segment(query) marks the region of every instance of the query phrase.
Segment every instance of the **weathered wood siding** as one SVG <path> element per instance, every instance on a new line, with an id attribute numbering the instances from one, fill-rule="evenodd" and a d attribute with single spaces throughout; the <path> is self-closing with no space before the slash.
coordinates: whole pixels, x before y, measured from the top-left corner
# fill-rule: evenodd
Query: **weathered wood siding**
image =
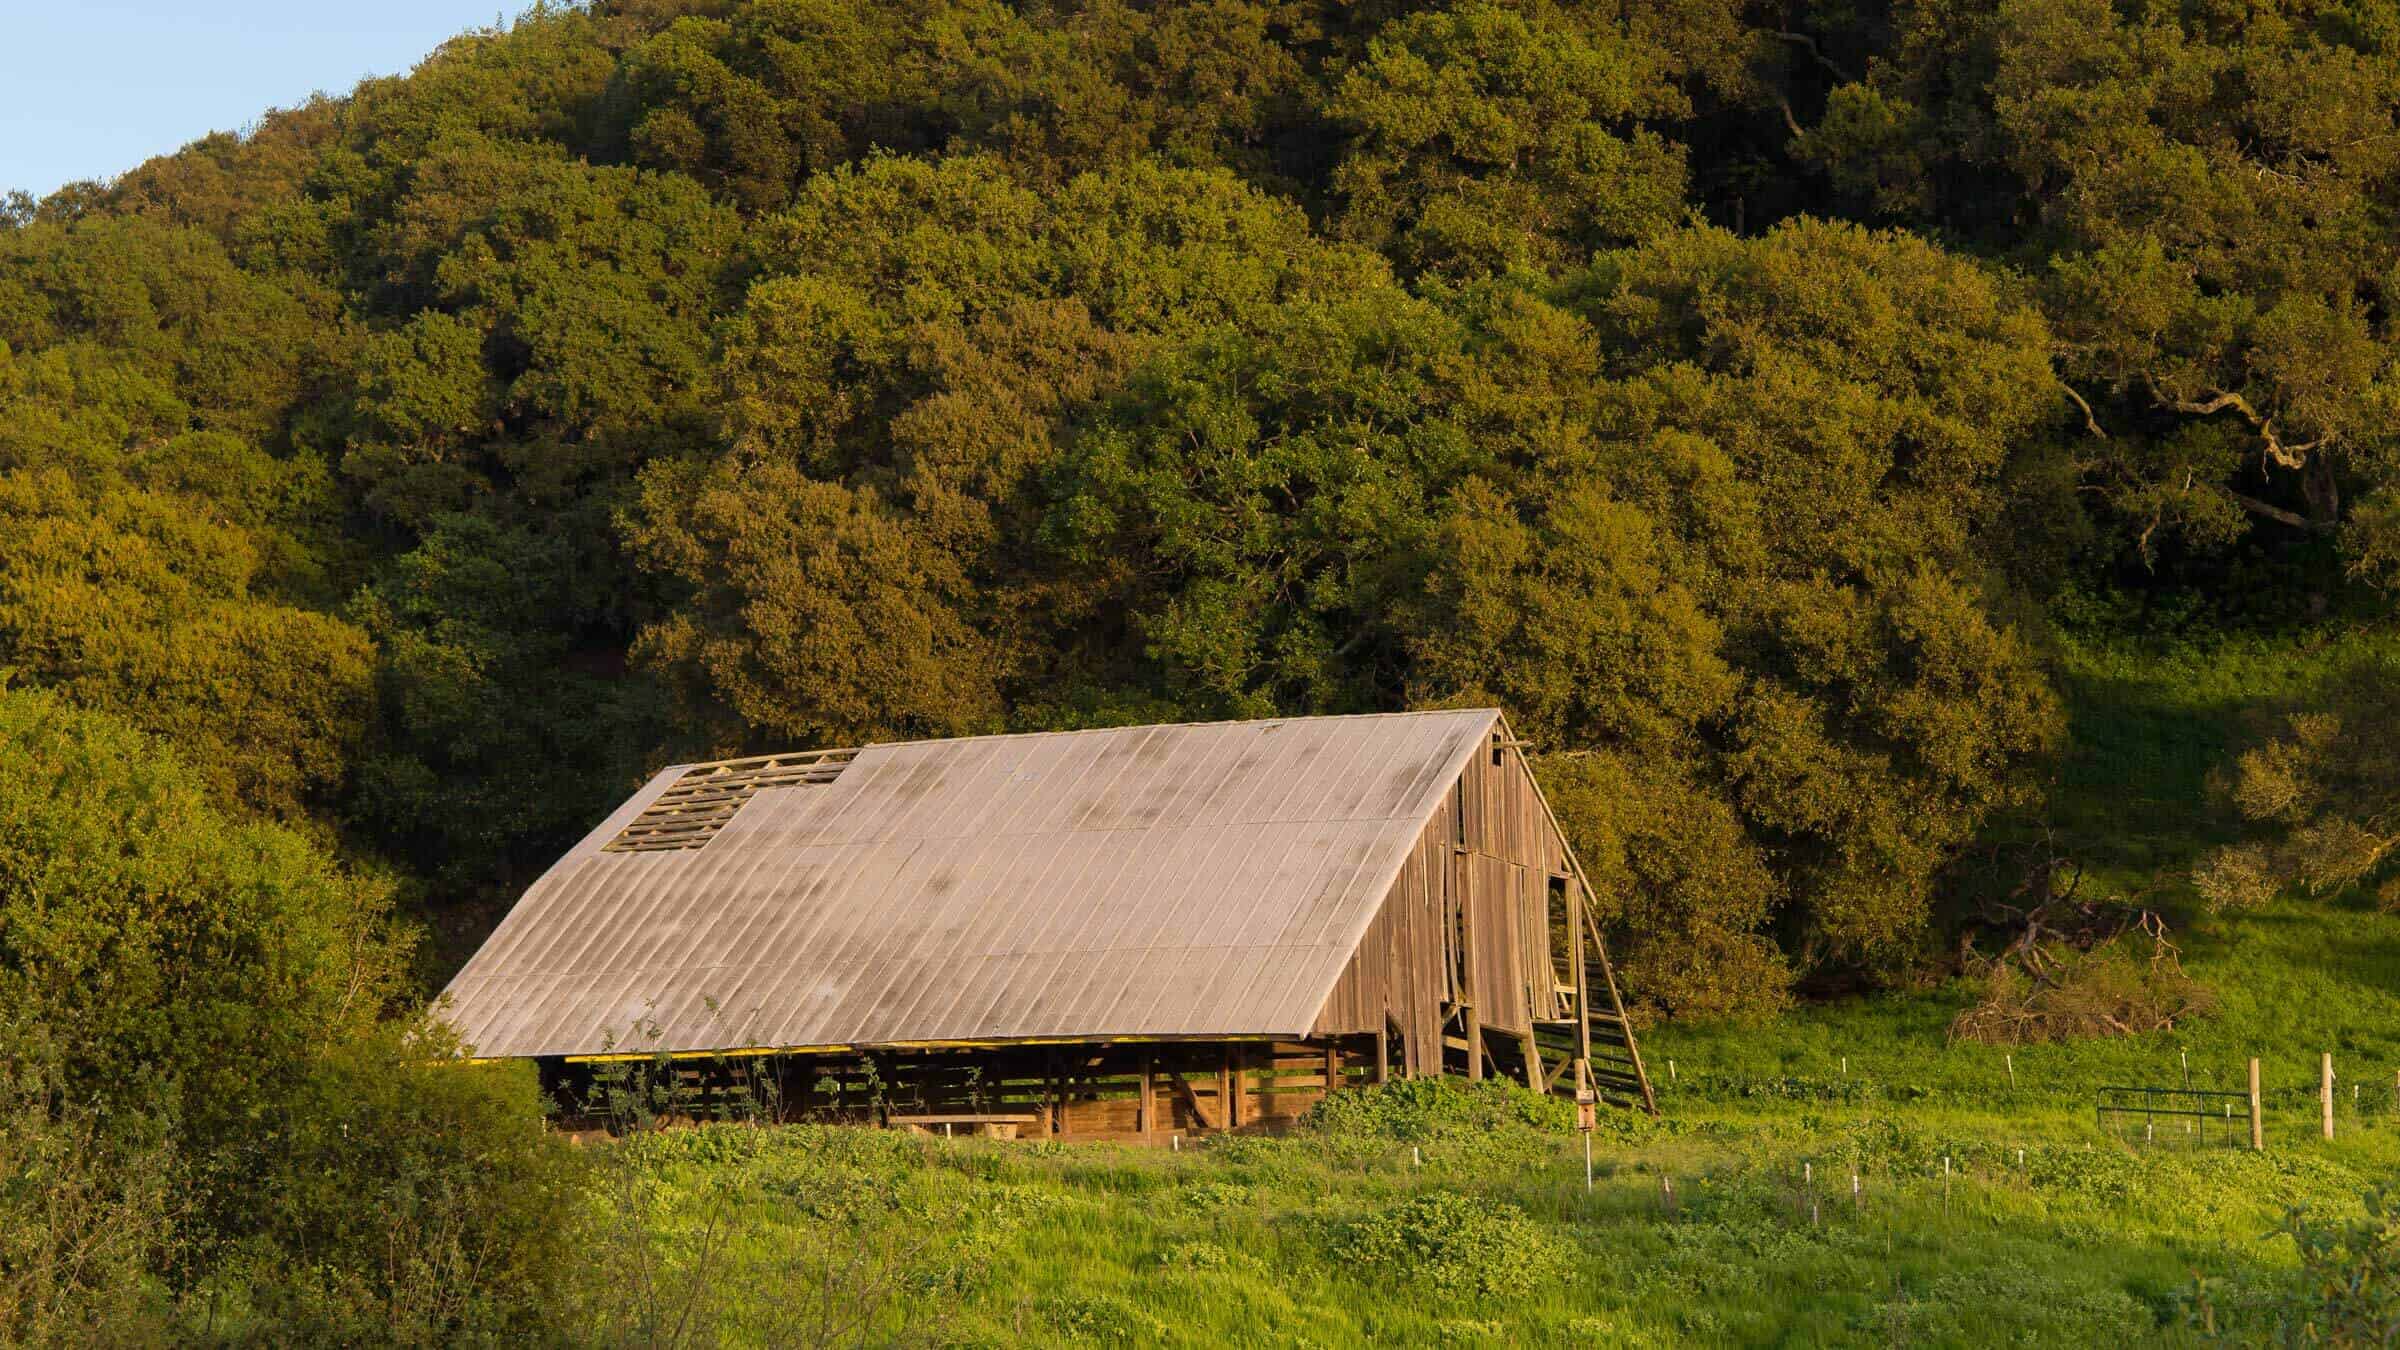
<path id="1" fill-rule="evenodd" d="M 1326 1095 L 1329 1079 L 1334 1089 L 1365 1085 L 1373 1075 L 1372 1045 L 1355 1038 L 1340 1042 L 1179 1043 L 1069 1047 L 877 1057 L 870 1073 L 867 1060 L 847 1057 L 797 1061 L 781 1066 L 784 1120 L 868 1124 L 915 1115 L 999 1114 L 1033 1117 L 1018 1127 L 1019 1137 L 1151 1143 L 1164 1148 L 1174 1135 L 1199 1136 L 1230 1130 L 1273 1133 L 1287 1128 Z M 1142 1111 L 1144 1073 L 1148 1074 L 1156 1118 L 1145 1127 Z"/>
<path id="2" fill-rule="evenodd" d="M 1463 933 L 1471 959 L 1475 1001 L 1487 1031 L 1529 1033 L 1532 1022 L 1572 1015 L 1555 990 L 1554 961 L 1565 960 L 1550 939 L 1550 879 L 1569 875 L 1564 845 L 1548 822 L 1522 757 L 1503 730 L 1468 765 L 1426 825 L 1371 926 L 1319 1015 L 1315 1035 L 1353 1035 L 1378 1033 L 1388 1019 L 1406 1035 L 1405 1068 L 1414 1073 L 1438 1069 L 1443 1004 L 1460 1000 L 1458 945 Z"/>

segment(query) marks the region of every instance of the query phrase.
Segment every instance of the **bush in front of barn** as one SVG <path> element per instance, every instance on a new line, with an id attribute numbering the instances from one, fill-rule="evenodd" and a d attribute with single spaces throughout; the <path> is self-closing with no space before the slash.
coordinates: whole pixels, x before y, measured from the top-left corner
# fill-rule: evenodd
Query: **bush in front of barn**
<path id="1" fill-rule="evenodd" d="M 240 817 L 220 805 L 205 781 L 137 731 L 48 694 L 0 689 L 0 1004 L 10 1019 L 0 1027 L 0 1160 L 12 1164 L 0 1201 L 0 1341 L 177 1340 L 255 1326 L 309 1327 L 331 1339 L 450 1341 L 505 1335 L 537 1320 L 571 1238 L 576 1169 L 568 1146 L 543 1132 L 539 1093 L 525 1072 L 435 1063 L 449 1049 L 399 1018 L 410 937 L 392 919 L 389 887 L 288 828 Z"/>
<path id="2" fill-rule="evenodd" d="M 253 1319 L 298 1342 L 518 1343 L 541 1336 L 559 1307 L 583 1237 L 588 1161 L 547 1128 L 540 1089 L 530 1065 L 441 1063 L 426 1056 L 447 1050 L 437 1029 L 396 1024 L 327 1053 L 293 1091 L 267 1104 L 253 1157 L 253 1228 L 222 1263 L 220 1282 L 240 1292 Z"/>
<path id="3" fill-rule="evenodd" d="M 1531 1092 L 1510 1081 L 1496 1078 L 1474 1082 L 1448 1076 L 1403 1078 L 1357 1090 L 1329 1094 L 1308 1111 L 1303 1123 L 1320 1134 L 1334 1138 L 1403 1143 L 1417 1143 L 1462 1136 L 1483 1140 L 1502 1133 L 1525 1131 L 1550 1136 L 1573 1129 L 1576 1111 L 1571 1103 L 1551 1094 Z"/>

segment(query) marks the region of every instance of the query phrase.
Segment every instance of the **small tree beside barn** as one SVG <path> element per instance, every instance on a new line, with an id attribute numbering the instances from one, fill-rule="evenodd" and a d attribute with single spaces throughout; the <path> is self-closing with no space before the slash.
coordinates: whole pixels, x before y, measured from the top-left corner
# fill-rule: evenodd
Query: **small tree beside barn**
<path id="1" fill-rule="evenodd" d="M 1276 1126 L 1343 1085 L 1401 1075 L 1507 1075 L 1548 1092 L 1588 1085 L 1610 1101 L 1656 1110 L 1577 864 L 1500 712 L 1484 709 L 1106 729 L 893 744 L 670 767 L 657 775 L 530 889 L 447 990 L 447 1016 L 477 1056 L 536 1058 L 556 1078 L 625 1058 L 751 1063 L 785 1116 L 1163 1143 L 1169 1135 Z"/>

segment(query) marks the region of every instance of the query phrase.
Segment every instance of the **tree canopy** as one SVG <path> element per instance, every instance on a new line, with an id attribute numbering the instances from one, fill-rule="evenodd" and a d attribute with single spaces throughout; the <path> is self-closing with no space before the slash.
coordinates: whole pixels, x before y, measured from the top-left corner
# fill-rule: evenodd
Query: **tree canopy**
<path id="1" fill-rule="evenodd" d="M 2391 431 L 2400 28 L 2378 4 L 2130 5 L 2097 0 L 1901 0 L 1800 14 L 1743 0 L 1066 3 L 598 0 L 458 38 L 417 67 L 0 215 L 0 678 L 165 739 L 221 808 L 387 868 L 454 954 L 523 882 L 655 765 L 695 755 L 1015 729 L 1497 702 L 1523 731 L 1608 904 L 1631 992 L 1655 1011 L 1712 1016 L 1775 1007 L 1802 978 L 1899 978 L 1941 956 L 1953 873 L 1970 844 L 2039 804 L 2057 755 L 2073 752 L 2050 653 L 2074 623 L 2285 624 L 2381 613 L 2400 539 Z M 2240 767 L 2241 786 L 2343 773 L 2342 738 L 2309 721 Z M 2261 878 L 2302 853 L 2228 855 Z"/>

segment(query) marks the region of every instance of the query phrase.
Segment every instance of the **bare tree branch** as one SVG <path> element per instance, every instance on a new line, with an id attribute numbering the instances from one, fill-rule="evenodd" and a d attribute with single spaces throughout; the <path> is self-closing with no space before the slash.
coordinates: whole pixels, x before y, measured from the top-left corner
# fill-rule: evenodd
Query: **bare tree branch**
<path id="1" fill-rule="evenodd" d="M 2240 393 L 2220 390 L 2204 400 L 2171 399 L 2162 394 L 2155 381 L 2145 377 L 2154 396 L 2162 406 L 2177 412 L 2205 416 L 2230 409 L 2237 412 L 2259 432 L 2268 458 L 2280 467 L 2297 470 L 2307 465 L 2309 453 L 2329 445 L 2335 438 L 2331 432 L 2308 441 L 2286 443 L 2278 434 L 2273 416 L 2262 416 Z"/>
<path id="2" fill-rule="evenodd" d="M 2227 496 L 2249 513 L 2295 528 L 2315 533 L 2332 533 L 2336 527 L 2335 522 L 2328 520 L 2315 520 L 2231 489 L 2225 489 Z"/>
<path id="3" fill-rule="evenodd" d="M 2095 438 L 2105 440 L 2110 438 L 2097 422 L 2091 405 L 2069 384 L 2062 380 L 2059 386 L 2081 411 L 2088 431 Z"/>
<path id="4" fill-rule="evenodd" d="M 1842 69 L 1825 56 L 1820 45 L 1813 36 L 1796 32 L 1779 31 L 1770 35 L 1783 42 L 1800 47 L 1807 51 L 1815 63 L 1831 74 L 1841 83 L 1854 83 L 1856 78 Z"/>

